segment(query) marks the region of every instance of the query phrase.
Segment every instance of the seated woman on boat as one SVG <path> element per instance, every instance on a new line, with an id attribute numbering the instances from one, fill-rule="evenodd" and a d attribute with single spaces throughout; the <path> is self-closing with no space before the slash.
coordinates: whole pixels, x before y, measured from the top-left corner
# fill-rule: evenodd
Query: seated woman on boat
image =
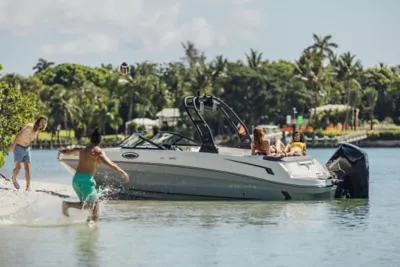
<path id="1" fill-rule="evenodd" d="M 277 137 L 275 144 L 270 147 L 270 152 L 269 156 L 288 156 L 288 154 L 286 152 L 286 148 L 282 141 L 278 138 Z"/>
<path id="2" fill-rule="evenodd" d="M 301 156 L 306 155 L 306 145 L 305 140 L 304 133 L 303 133 L 296 131 L 295 131 L 293 135 L 293 141 L 289 144 L 287 146 L 285 150 L 286 151 L 288 156 Z"/>
<path id="3" fill-rule="evenodd" d="M 253 140 L 251 143 L 251 154 L 254 155 L 269 155 L 270 153 L 270 145 L 268 140 L 264 140 L 264 130 L 260 127 L 256 127 L 253 131 Z"/>

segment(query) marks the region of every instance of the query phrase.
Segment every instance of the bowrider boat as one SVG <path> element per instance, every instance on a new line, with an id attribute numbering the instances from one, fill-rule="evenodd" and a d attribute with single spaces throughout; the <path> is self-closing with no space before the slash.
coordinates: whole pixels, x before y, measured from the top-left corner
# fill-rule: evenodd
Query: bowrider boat
<path id="1" fill-rule="evenodd" d="M 283 157 L 250 155 L 251 138 L 247 127 L 232 109 L 220 99 L 208 95 L 202 96 L 198 95 L 186 97 L 184 102 L 186 111 L 198 132 L 199 141 L 174 132 L 159 132 L 149 139 L 138 133 L 134 133 L 117 146 L 104 149 L 109 158 L 129 174 L 131 180 L 125 185 L 117 174 L 104 165 L 100 165 L 94 177 L 98 186 L 106 197 L 117 199 L 153 199 L 176 200 L 268 200 L 272 201 L 287 200 L 311 200 L 341 198 L 368 198 L 369 190 L 369 168 L 367 154 L 356 146 L 346 143 L 339 146 L 325 166 L 310 156 L 297 156 Z M 228 120 L 237 137 L 231 139 L 237 142 L 231 147 L 222 147 L 215 144 L 213 133 L 202 114 L 204 110 L 221 111 Z M 78 156 L 64 156 L 60 162 L 74 174 L 77 165 Z M 246 131 L 238 131 L 237 125 Z"/>

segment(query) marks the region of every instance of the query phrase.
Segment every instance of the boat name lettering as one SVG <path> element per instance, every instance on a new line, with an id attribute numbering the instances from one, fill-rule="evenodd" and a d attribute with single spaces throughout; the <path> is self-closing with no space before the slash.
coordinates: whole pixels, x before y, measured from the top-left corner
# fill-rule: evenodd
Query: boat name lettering
<path id="1" fill-rule="evenodd" d="M 252 185 L 243 185 L 235 184 L 231 184 L 230 183 L 229 188 L 249 188 L 256 189 L 257 187 L 258 186 Z"/>

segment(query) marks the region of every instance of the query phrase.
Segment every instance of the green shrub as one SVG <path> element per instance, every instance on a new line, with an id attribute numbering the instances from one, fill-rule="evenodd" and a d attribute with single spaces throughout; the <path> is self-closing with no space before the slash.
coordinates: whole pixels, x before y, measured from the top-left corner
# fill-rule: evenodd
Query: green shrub
<path id="1" fill-rule="evenodd" d="M 151 139 L 153 135 L 149 133 L 147 134 L 146 135 L 145 133 L 144 138 Z"/>
<path id="2" fill-rule="evenodd" d="M 8 84 L 0 80 L 0 109 L 1 113 L 0 120 L 0 167 L 2 167 L 5 161 L 5 158 L 8 154 L 9 146 L 14 142 L 13 137 L 20 127 L 24 126 L 26 123 L 34 121 L 38 113 L 35 100 L 32 95 L 22 94 L 19 89 Z M 0 64 L 0 71 L 2 70 L 2 66 Z"/>
<path id="3" fill-rule="evenodd" d="M 400 140 L 400 130 L 371 130 L 373 131 L 368 131 L 367 134 L 369 140 Z"/>
<path id="4" fill-rule="evenodd" d="M 318 130 L 314 131 L 305 131 L 303 132 L 305 136 L 309 139 L 311 139 L 314 133 L 316 135 L 314 136 L 321 138 L 325 136 L 332 138 L 332 137 L 339 136 L 351 133 L 355 132 L 354 131 L 350 131 L 332 130 Z"/>
<path id="5" fill-rule="evenodd" d="M 136 122 L 132 121 L 127 124 L 128 132 L 131 133 L 136 132 L 138 128 L 138 126 Z"/>

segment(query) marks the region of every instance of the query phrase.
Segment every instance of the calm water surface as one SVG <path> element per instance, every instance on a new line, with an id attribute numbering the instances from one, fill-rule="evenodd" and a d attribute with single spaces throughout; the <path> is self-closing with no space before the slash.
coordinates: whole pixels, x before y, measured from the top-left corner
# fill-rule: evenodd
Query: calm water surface
<path id="1" fill-rule="evenodd" d="M 0 223 L 0 266 L 91 266 L 280 266 L 400 266 L 400 226 L 400 211 L 398 193 L 400 189 L 400 149 L 366 149 L 370 159 L 370 199 L 366 201 L 281 202 L 208 202 L 104 201 L 101 207 L 101 219 L 97 228 L 89 228 L 84 223 L 84 214 L 71 212 L 72 219 L 68 221 L 60 215 L 60 198 L 53 196 L 39 197 L 24 214 L 18 214 L 19 226 Z M 32 175 L 34 180 L 70 184 L 72 176 L 56 161 L 56 151 L 33 151 Z M 325 164 L 334 149 L 309 149 L 310 153 Z M 9 176 L 12 171 L 12 156 L 1 171 Z M 18 179 L 25 179 L 22 170 Z M 29 197 L 35 197 L 35 192 L 30 192 Z"/>

